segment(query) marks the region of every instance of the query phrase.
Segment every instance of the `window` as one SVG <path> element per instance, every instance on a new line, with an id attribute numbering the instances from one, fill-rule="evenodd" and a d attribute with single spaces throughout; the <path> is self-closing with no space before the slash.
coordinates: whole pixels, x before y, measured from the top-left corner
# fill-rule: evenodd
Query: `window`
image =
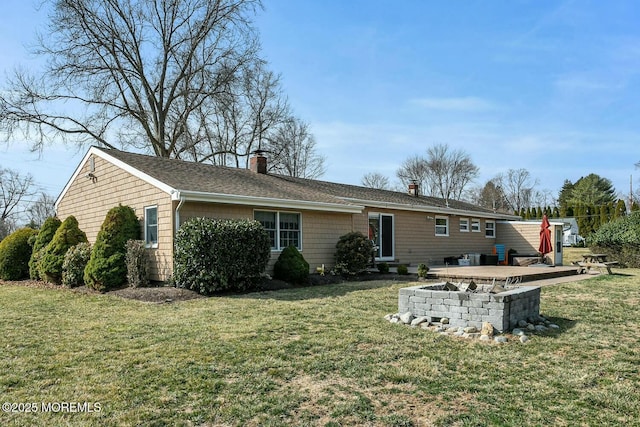
<path id="1" fill-rule="evenodd" d="M 480 224 L 480 220 L 478 219 L 472 219 L 471 222 L 471 231 L 474 232 L 480 232 L 481 230 Z"/>
<path id="2" fill-rule="evenodd" d="M 270 238 L 271 246 L 271 250 L 281 250 L 292 245 L 300 250 L 302 249 L 301 242 L 300 214 L 297 213 L 283 212 L 254 211 L 254 219 L 260 222 L 267 232 Z"/>
<path id="3" fill-rule="evenodd" d="M 146 247 L 154 248 L 158 248 L 158 223 L 157 206 L 153 206 L 149 207 L 144 207 L 144 225 L 145 241 Z"/>
<path id="4" fill-rule="evenodd" d="M 440 216 L 436 216 L 435 219 L 435 235 L 438 236 L 448 236 L 449 234 L 449 219 L 448 217 Z"/>
<path id="5" fill-rule="evenodd" d="M 469 227 L 469 219 L 467 218 L 460 218 L 460 232 L 469 232 L 470 228 Z"/>
<path id="6" fill-rule="evenodd" d="M 492 221 L 488 220 L 486 221 L 485 222 L 485 237 L 490 238 L 495 238 L 495 221 Z"/>

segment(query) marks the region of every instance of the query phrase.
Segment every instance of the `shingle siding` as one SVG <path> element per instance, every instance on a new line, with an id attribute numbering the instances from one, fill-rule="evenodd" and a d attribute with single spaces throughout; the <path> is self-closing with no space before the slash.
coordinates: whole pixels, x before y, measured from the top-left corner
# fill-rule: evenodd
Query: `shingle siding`
<path id="1" fill-rule="evenodd" d="M 150 279 L 163 281 L 168 279 L 172 269 L 173 248 L 172 235 L 173 220 L 170 195 L 162 191 L 97 156 L 93 156 L 95 168 L 92 172 L 88 161 L 82 165 L 80 171 L 57 205 L 57 215 L 63 221 L 68 215 L 74 215 L 78 221 L 80 227 L 87 235 L 88 239 L 91 244 L 95 243 L 96 238 L 108 210 L 120 204 L 132 207 L 141 223 L 141 239 L 144 239 L 144 206 L 158 205 L 158 249 L 148 249 L 148 254 L 151 258 L 150 267 Z M 93 179 L 86 176 L 90 171 L 97 178 Z"/>

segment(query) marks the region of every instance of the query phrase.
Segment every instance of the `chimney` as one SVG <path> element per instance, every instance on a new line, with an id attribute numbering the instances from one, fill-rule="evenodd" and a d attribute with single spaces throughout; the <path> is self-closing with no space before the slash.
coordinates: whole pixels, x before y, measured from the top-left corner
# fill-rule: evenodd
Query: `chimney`
<path id="1" fill-rule="evenodd" d="M 254 156 L 250 158 L 250 170 L 256 173 L 263 174 L 267 174 L 267 158 L 263 155 L 264 151 L 260 150 L 253 151 Z"/>
<path id="2" fill-rule="evenodd" d="M 411 182 L 408 187 L 408 193 L 413 196 L 418 197 L 419 195 L 419 187 L 417 181 L 416 182 L 415 180 Z"/>

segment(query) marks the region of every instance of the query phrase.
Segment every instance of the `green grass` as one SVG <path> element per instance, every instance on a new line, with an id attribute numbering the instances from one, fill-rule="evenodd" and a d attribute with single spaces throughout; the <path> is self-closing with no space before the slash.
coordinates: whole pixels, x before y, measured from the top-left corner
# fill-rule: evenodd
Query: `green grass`
<path id="1" fill-rule="evenodd" d="M 382 316 L 396 310 L 398 289 L 406 284 L 378 281 L 249 294 L 235 297 L 217 297 L 170 304 L 150 304 L 104 295 L 82 295 L 70 291 L 38 289 L 9 285 L 0 285 L 0 402 L 99 402 L 102 411 L 91 413 L 0 413 L 0 425 L 177 426 L 372 426 L 595 425 L 640 425 L 640 319 L 638 270 L 617 270 L 629 275 L 600 276 L 579 282 L 542 288 L 541 312 L 562 327 L 561 331 L 535 336 L 525 345 L 514 342 L 502 345 L 444 337 L 435 333 L 387 323 Z"/>

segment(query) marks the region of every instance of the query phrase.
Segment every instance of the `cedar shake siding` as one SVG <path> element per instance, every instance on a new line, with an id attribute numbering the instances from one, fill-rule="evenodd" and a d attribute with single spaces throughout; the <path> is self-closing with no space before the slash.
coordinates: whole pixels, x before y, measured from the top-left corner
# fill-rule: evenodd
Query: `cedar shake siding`
<path id="1" fill-rule="evenodd" d="M 97 235 L 108 211 L 119 204 L 130 206 L 135 212 L 141 223 L 141 238 L 144 239 L 144 207 L 157 206 L 158 218 L 158 248 L 147 250 L 150 258 L 150 280 L 168 280 L 172 270 L 173 246 L 172 229 L 173 225 L 172 204 L 170 195 L 98 156 L 91 156 L 81 166 L 79 171 L 68 185 L 67 191 L 57 204 L 57 216 L 63 220 L 70 215 L 76 216 L 80 229 L 85 232 L 90 243 L 95 243 Z M 91 172 L 96 178 L 87 177 Z M 90 170 L 92 161 L 94 165 L 93 171 Z"/>
<path id="2" fill-rule="evenodd" d="M 333 264 L 336 243 L 342 235 L 352 231 L 352 214 L 283 209 L 275 209 L 271 207 L 255 206 L 242 206 L 226 204 L 219 204 L 213 205 L 209 203 L 197 202 L 190 202 L 184 204 L 180 211 L 180 220 L 181 224 L 191 218 L 202 217 L 217 219 L 254 219 L 254 211 L 269 211 L 290 212 L 300 214 L 300 218 L 302 230 L 302 248 L 301 252 L 310 266 L 310 271 L 315 271 L 316 267 L 324 264 L 328 267 Z M 268 270 L 271 271 L 274 264 L 282 251 L 273 250 L 271 254 L 271 258 Z"/>
<path id="3" fill-rule="evenodd" d="M 144 238 L 145 208 L 157 207 L 157 247 L 149 248 L 152 280 L 166 281 L 171 277 L 173 265 L 173 245 L 176 228 L 190 218 L 203 217 L 226 219 L 254 219 L 256 211 L 299 214 L 301 251 L 313 271 L 320 265 L 333 266 L 335 246 L 341 236 L 354 230 L 369 236 L 370 215 L 378 215 L 383 243 L 380 248 L 385 260 L 414 265 L 419 263 L 442 264 L 445 258 L 466 253 L 491 253 L 494 245 L 502 240 L 500 235 L 504 227 L 493 229 L 495 237 L 487 238 L 485 232 L 488 221 L 496 227 L 496 221 L 520 219 L 512 215 L 498 213 L 464 202 L 336 183 L 278 175 L 228 167 L 163 158 L 108 149 L 91 147 L 56 201 L 56 211 L 61 220 L 74 214 L 92 244 L 109 209 L 120 204 L 133 207 L 141 223 L 141 238 Z M 442 218 L 448 218 L 448 236 L 436 236 L 436 224 L 442 231 Z M 270 270 L 280 254 L 279 249 L 271 252 Z M 480 222 L 479 230 L 473 232 L 471 222 L 474 218 Z M 468 219 L 465 231 L 461 231 L 460 218 Z"/>

